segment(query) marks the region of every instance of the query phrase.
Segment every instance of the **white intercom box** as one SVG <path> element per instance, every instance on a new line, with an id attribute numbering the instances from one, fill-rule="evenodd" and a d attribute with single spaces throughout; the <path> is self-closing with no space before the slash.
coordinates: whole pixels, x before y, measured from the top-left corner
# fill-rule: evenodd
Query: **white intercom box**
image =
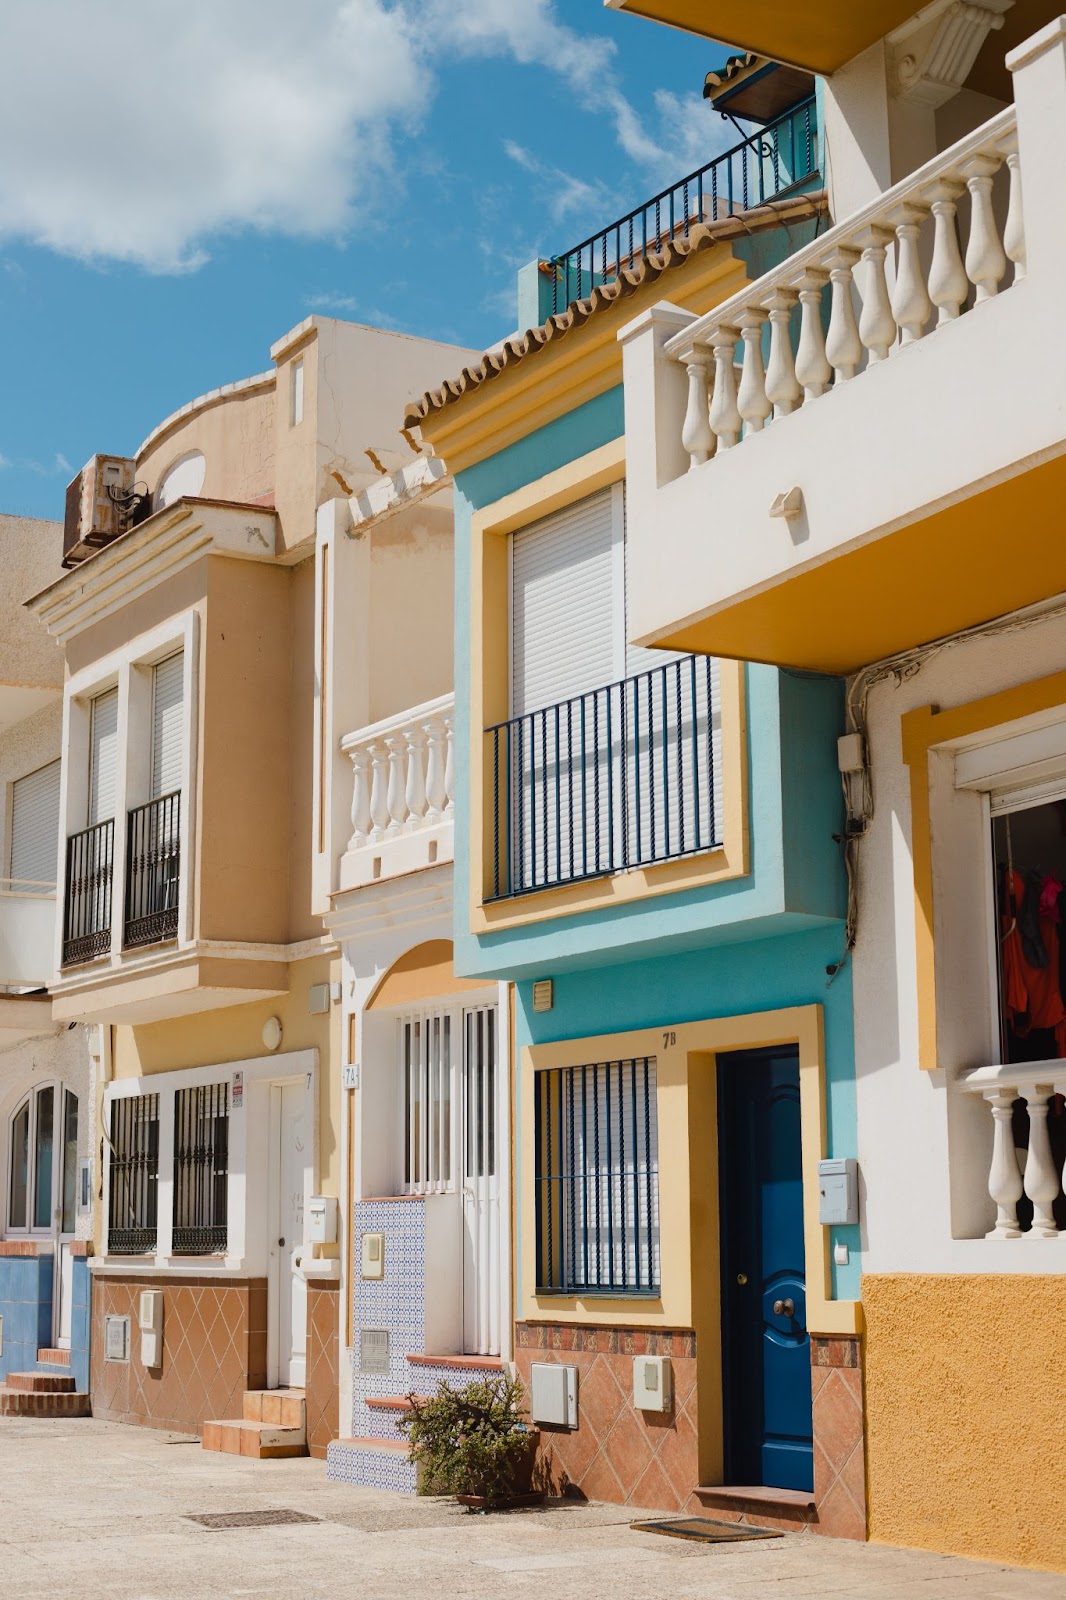
<path id="1" fill-rule="evenodd" d="M 361 1237 L 361 1275 L 364 1280 L 382 1279 L 384 1275 L 384 1234 L 380 1232 L 364 1233 Z"/>

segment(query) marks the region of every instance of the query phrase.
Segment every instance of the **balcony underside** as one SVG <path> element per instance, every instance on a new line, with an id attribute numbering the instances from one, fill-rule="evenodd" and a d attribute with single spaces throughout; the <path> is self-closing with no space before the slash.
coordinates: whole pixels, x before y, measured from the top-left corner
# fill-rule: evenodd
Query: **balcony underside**
<path id="1" fill-rule="evenodd" d="M 49 1033 L 53 1025 L 52 1001 L 48 995 L 26 995 L 4 994 L 0 996 L 0 1050 L 8 1049 L 36 1036 Z"/>
<path id="2" fill-rule="evenodd" d="M 718 609 L 713 615 L 682 623 L 656 641 L 669 648 L 844 675 L 862 666 L 1048 599 L 1053 588 L 1066 593 L 1066 562 L 1057 528 L 1066 488 L 1066 456 L 1062 456 L 806 570 L 786 572 L 776 584 Z"/>
<path id="3" fill-rule="evenodd" d="M 54 992 L 53 1013 L 56 1022 L 82 1020 L 90 1022 L 145 1023 L 279 997 L 288 991 L 288 965 L 285 961 L 253 958 L 222 958 L 183 952 L 161 960 L 150 968 L 126 972 L 101 965 L 97 970 L 83 969 L 61 981 Z"/>
<path id="4" fill-rule="evenodd" d="M 916 0 L 821 0 L 817 6 L 796 4 L 796 0 L 767 0 L 754 7 L 749 0 L 613 0 L 616 8 L 699 34 L 729 45 L 799 65 L 818 73 L 832 72 L 911 16 L 919 7 Z"/>

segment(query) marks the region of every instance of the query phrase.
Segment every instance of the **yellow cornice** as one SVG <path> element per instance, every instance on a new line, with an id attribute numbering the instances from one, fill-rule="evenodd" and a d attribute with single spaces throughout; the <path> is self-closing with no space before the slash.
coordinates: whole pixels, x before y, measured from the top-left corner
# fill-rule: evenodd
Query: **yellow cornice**
<path id="1" fill-rule="evenodd" d="M 599 310 L 585 322 L 538 349 L 443 409 L 427 416 L 420 424 L 421 433 L 453 473 L 460 472 L 621 383 L 621 353 L 616 333 L 639 312 L 665 297 L 660 275 Z M 669 276 L 669 301 L 699 316 L 741 289 L 748 280 L 747 268 L 725 241 L 671 269 Z"/>

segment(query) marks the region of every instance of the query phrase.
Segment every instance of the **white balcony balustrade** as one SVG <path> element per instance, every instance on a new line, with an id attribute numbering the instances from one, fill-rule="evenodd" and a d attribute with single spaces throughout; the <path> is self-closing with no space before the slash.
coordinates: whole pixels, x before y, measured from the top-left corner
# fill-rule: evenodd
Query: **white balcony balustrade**
<path id="1" fill-rule="evenodd" d="M 352 834 L 341 864 L 340 888 L 350 888 L 416 871 L 453 858 L 454 779 L 453 746 L 454 696 L 449 694 L 344 736 L 341 748 L 352 762 L 353 777 L 351 817 Z"/>
<path id="2" fill-rule="evenodd" d="M 49 982 L 54 962 L 54 932 L 56 909 L 56 888 L 54 883 L 2 878 L 0 882 L 0 986 L 16 990 L 43 987 Z"/>
<path id="3" fill-rule="evenodd" d="M 1025 276 L 1026 255 L 1015 109 L 1010 107 L 956 146 L 737 295 L 666 342 L 666 355 L 685 366 L 689 387 L 682 441 L 692 469 L 856 377 L 864 369 L 889 358 Z M 1008 189 L 1002 230 L 993 203 L 993 185 L 1001 173 Z M 964 251 L 958 235 L 960 198 L 967 196 Z M 896 253 L 890 277 L 889 249 Z"/>
<path id="4" fill-rule="evenodd" d="M 1061 1233 L 1052 1209 L 1064 1190 L 1063 1158 L 1054 1156 L 1048 1123 L 1057 1096 L 1066 1095 L 1066 1060 L 981 1068 L 965 1074 L 959 1085 L 965 1093 L 980 1097 L 987 1103 L 992 1126 L 991 1155 L 987 1184 L 989 1196 L 995 1207 L 995 1224 L 985 1235 L 992 1240 L 1056 1239 Z M 1023 1101 L 1028 1117 L 1027 1146 L 1015 1145 L 1016 1105 Z M 1021 1221 L 1018 1207 L 1024 1207 Z"/>

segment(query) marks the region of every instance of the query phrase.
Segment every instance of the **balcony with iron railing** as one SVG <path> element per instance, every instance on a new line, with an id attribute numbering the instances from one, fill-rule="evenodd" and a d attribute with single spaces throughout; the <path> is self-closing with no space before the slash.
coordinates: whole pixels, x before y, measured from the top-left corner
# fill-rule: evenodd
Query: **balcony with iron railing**
<path id="1" fill-rule="evenodd" d="M 453 694 L 448 694 L 351 732 L 341 739 L 341 748 L 352 764 L 351 836 L 340 864 L 339 889 L 352 889 L 454 860 Z"/>
<path id="2" fill-rule="evenodd" d="M 486 901 L 501 900 L 715 850 L 721 841 L 715 806 L 719 785 L 714 703 L 715 665 L 709 658 L 689 656 L 491 726 L 485 731 L 492 846 Z"/>
<path id="3" fill-rule="evenodd" d="M 671 241 L 688 240 L 697 225 L 715 222 L 796 191 L 818 175 L 820 165 L 816 105 L 812 95 L 747 138 L 571 248 L 542 263 L 542 271 L 550 281 L 549 310 L 553 315 L 606 283 Z"/>
<path id="4" fill-rule="evenodd" d="M 623 329 L 627 464 L 627 557 L 631 579 L 630 634 L 637 641 L 839 673 L 1038 600 L 1047 594 L 1047 506 L 1061 503 L 1066 447 L 1058 362 L 1047 357 L 1063 340 L 1062 268 L 1066 259 L 1066 181 L 1060 155 L 1066 135 L 1066 77 L 1058 67 L 1063 45 L 1051 27 L 1012 56 L 1015 103 L 702 317 L 660 304 Z"/>
<path id="5" fill-rule="evenodd" d="M 125 844 L 122 948 L 132 950 L 177 938 L 181 861 L 180 793 L 171 793 L 128 811 Z M 72 967 L 110 955 L 112 949 L 113 897 L 115 870 L 115 820 L 108 819 L 70 836 L 67 841 L 63 915 L 62 966 Z"/>

